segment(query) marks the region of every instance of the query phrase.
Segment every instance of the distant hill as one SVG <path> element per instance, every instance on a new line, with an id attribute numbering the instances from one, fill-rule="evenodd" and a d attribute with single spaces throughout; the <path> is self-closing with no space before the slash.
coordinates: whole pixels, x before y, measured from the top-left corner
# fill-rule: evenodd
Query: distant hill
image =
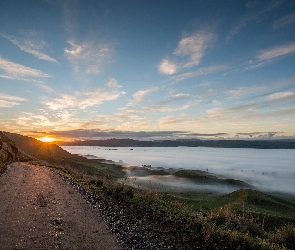
<path id="1" fill-rule="evenodd" d="M 71 141 L 72 142 L 58 142 L 59 145 L 66 146 L 94 146 L 117 147 L 178 147 L 182 146 L 193 147 L 206 147 L 229 148 L 247 148 L 270 149 L 295 149 L 295 141 L 290 140 L 182 140 L 174 140 L 152 141 L 144 141 L 129 139 L 117 139 L 113 138 L 115 139 L 97 140 Z"/>

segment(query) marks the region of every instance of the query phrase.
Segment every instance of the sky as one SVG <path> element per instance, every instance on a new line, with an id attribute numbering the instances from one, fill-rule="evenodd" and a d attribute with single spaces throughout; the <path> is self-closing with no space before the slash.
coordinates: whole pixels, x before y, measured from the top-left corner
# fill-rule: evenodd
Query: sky
<path id="1" fill-rule="evenodd" d="M 263 138 L 295 138 L 295 0 L 242 1 L 230 0 L 219 1 L 189 0 L 124 0 L 68 0 L 6 0 L 0 2 L 0 130 L 7 131 L 40 138 L 46 136 L 67 140 L 80 139 L 127 138 L 147 140 L 197 138 Z"/>

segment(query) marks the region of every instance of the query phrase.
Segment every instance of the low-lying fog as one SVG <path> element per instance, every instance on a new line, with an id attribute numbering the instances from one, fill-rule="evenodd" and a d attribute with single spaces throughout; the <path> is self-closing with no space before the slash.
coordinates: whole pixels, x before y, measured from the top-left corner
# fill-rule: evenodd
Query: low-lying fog
<path id="1" fill-rule="evenodd" d="M 257 189 L 264 191 L 285 192 L 295 194 L 295 150 L 291 149 L 253 149 L 190 147 L 181 147 L 173 148 L 169 147 L 159 148 L 125 148 L 118 148 L 94 147 L 88 146 L 64 146 L 63 148 L 71 153 L 85 155 L 92 155 L 104 159 L 111 160 L 126 165 L 135 165 L 139 166 L 146 165 L 151 165 L 152 168 L 165 168 L 201 170 L 220 175 L 226 178 L 231 178 L 244 181 L 252 185 Z M 167 186 L 178 190 L 185 189 L 200 189 L 224 192 L 228 192 L 233 191 L 232 188 L 200 185 L 180 179 L 178 180 L 171 176 L 164 176 L 134 177 L 130 176 L 128 182 L 132 181 L 133 185 Z"/>

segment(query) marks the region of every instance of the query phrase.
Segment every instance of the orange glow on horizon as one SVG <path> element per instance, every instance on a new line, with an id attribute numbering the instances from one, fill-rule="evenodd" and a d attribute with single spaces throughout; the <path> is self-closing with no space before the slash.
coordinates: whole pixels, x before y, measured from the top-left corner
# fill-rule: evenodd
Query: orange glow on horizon
<path id="1" fill-rule="evenodd" d="M 57 140 L 58 139 L 54 138 L 46 136 L 46 137 L 39 138 L 35 138 L 43 142 L 53 142 Z"/>

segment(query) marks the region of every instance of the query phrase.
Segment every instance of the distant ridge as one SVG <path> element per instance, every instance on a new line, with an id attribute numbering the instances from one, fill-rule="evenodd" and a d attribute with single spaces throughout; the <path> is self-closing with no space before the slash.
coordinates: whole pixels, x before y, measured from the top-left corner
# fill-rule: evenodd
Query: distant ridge
<path id="1" fill-rule="evenodd" d="M 197 140 L 199 139 L 191 140 L 174 140 L 152 141 L 144 141 L 129 139 L 114 139 L 98 140 L 91 140 L 64 142 L 56 142 L 62 146 L 94 146 L 117 147 L 178 147 L 182 146 L 193 147 L 205 147 L 228 148 L 246 148 L 269 149 L 295 149 L 295 141 L 283 140 Z"/>

